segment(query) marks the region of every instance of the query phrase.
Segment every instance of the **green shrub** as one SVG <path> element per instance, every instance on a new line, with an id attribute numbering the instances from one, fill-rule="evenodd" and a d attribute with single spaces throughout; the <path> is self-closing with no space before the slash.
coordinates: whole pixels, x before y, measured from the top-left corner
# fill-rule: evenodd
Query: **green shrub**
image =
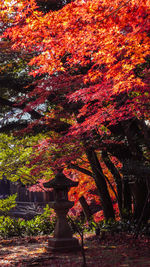
<path id="1" fill-rule="evenodd" d="M 21 235 L 21 231 L 22 232 L 19 226 L 18 220 L 12 218 L 8 216 L 0 216 L 0 236 L 4 238 L 8 237 L 17 236 Z"/>
<path id="2" fill-rule="evenodd" d="M 36 215 L 34 219 L 25 221 L 24 219 L 18 218 L 20 219 L 15 219 L 11 218 L 8 216 L 0 216 L 0 236 L 4 238 L 7 238 L 17 236 L 26 236 L 43 235 L 52 233 L 52 232 L 54 229 L 55 222 L 56 218 L 52 209 L 49 209 L 48 204 L 44 209 L 44 210 L 43 214 L 37 216 Z"/>
<path id="3" fill-rule="evenodd" d="M 17 194 L 12 194 L 14 195 L 10 195 L 8 198 L 4 199 L 0 199 L 0 213 L 1 213 L 6 216 L 7 214 L 8 216 L 8 212 L 16 206 L 16 200 Z"/>

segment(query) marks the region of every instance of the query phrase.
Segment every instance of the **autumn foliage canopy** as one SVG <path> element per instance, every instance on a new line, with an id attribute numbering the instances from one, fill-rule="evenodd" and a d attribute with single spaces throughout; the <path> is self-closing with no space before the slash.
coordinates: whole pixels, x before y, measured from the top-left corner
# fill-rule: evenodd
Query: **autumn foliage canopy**
<path id="1" fill-rule="evenodd" d="M 35 77 L 34 89 L 22 97 L 20 101 L 27 103 L 24 112 L 28 112 L 35 109 L 42 113 L 39 107 L 41 104 L 45 104 L 49 101 L 51 107 L 47 113 L 39 119 L 29 125 L 28 130 L 32 129 L 33 125 L 38 124 L 49 124 L 54 126 L 53 130 L 58 122 L 65 123 L 65 127 L 61 132 L 56 130 L 57 134 L 52 135 L 39 145 L 38 151 L 44 154 L 47 147 L 55 148 L 55 156 L 47 158 L 45 165 L 50 159 L 54 162 L 57 157 L 57 164 L 69 163 L 73 159 L 77 159 L 89 146 L 98 149 L 95 133 L 99 135 L 106 140 L 110 135 L 110 126 L 115 125 L 120 122 L 135 118 L 149 119 L 149 107 L 150 93 L 148 85 L 149 78 L 148 75 L 149 39 L 149 0 L 126 0 L 121 1 L 117 0 L 77 0 L 65 5 L 62 9 L 55 11 L 50 11 L 46 13 L 40 9 L 35 0 L 21 1 L 15 1 L 1 0 L 2 20 L 5 27 L 3 34 L 3 40 L 9 40 L 12 51 L 17 51 L 30 54 L 29 66 L 31 70 L 29 74 Z M 63 155 L 60 156 L 61 151 Z"/>
<path id="2" fill-rule="evenodd" d="M 39 11 L 35 1 L 16 1 L 10 5 L 10 1 L 4 1 L 3 6 L 5 16 L 9 9 L 12 14 L 12 27 L 7 29 L 4 36 L 11 39 L 13 49 L 31 52 L 37 52 L 37 56 L 33 57 L 29 64 L 34 67 L 31 73 L 33 76 L 45 74 L 50 76 L 55 75 L 54 80 L 51 76 L 44 86 L 44 81 L 32 92 L 32 96 L 39 96 L 40 100 L 32 103 L 32 107 L 44 101 L 49 93 L 48 86 L 49 84 L 49 90 L 56 92 L 58 83 L 62 83 L 65 87 L 68 99 L 68 101 L 82 101 L 84 104 L 78 116 L 83 115 L 87 117 L 82 126 L 83 130 L 92 129 L 107 121 L 113 123 L 133 115 L 141 116 L 148 116 L 146 102 L 149 95 L 147 92 L 148 88 L 143 80 L 136 76 L 135 71 L 137 65 L 144 63 L 146 58 L 149 54 L 148 19 L 148 1 L 143 0 L 135 1 L 134 0 L 128 1 L 76 1 L 67 5 L 61 10 L 44 14 Z M 71 85 L 70 82 L 74 77 Z M 124 103 L 119 104 L 119 101 Z M 57 80 L 58 72 L 59 76 Z"/>

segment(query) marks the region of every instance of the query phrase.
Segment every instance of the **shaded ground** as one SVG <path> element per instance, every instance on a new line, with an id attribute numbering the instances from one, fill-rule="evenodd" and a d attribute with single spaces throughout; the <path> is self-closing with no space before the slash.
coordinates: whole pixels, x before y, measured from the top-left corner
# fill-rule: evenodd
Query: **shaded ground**
<path id="1" fill-rule="evenodd" d="M 137 239 L 133 239 L 131 235 L 123 234 L 116 234 L 113 236 L 110 234 L 106 234 L 104 238 L 100 237 L 99 238 L 92 234 L 87 234 L 85 237 L 85 250 L 87 265 L 89 267 L 93 266 L 98 267 L 125 267 L 129 266 L 136 267 L 150 267 L 150 239 L 143 237 Z M 81 252 L 63 253 L 49 253 L 46 248 L 47 248 L 47 242 L 48 236 L 40 237 L 17 238 L 9 240 L 0 240 L 0 267 L 10 266 L 25 267 L 34 266 L 38 266 L 65 267 L 82 266 L 82 256 Z"/>

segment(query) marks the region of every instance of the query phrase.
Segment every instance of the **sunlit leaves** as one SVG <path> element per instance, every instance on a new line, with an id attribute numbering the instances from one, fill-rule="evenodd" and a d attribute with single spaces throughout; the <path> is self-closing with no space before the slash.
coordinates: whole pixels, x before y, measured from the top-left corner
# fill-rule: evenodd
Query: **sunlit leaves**
<path id="1" fill-rule="evenodd" d="M 31 73 L 33 76 L 40 75 L 44 73 L 53 74 L 57 72 L 72 73 L 78 72 L 81 67 L 87 67 L 87 73 L 83 75 L 83 81 L 85 85 L 91 83 L 102 83 L 98 90 L 107 90 L 107 96 L 110 100 L 115 94 L 119 94 L 124 92 L 128 94 L 139 84 L 138 80 L 134 75 L 133 71 L 137 64 L 141 64 L 145 61 L 145 57 L 149 54 L 149 39 L 147 35 L 148 27 L 148 1 L 110 1 L 89 1 L 84 2 L 79 0 L 67 5 L 61 10 L 44 14 L 38 10 L 34 1 L 22 2 L 24 8 L 23 12 L 18 4 L 16 17 L 17 27 L 14 23 L 14 28 L 8 29 L 5 35 L 12 39 L 14 43 L 13 48 L 15 49 L 19 47 L 28 51 L 38 51 L 39 55 L 30 60 L 30 65 L 35 67 Z M 97 95 L 97 102 L 102 103 L 100 91 Z M 116 116 L 115 109 L 111 111 L 112 119 Z M 110 93 L 107 85 L 108 81 L 112 83 Z M 101 69 L 102 64 L 107 66 L 105 72 Z M 93 98 L 93 92 L 89 90 L 89 97 Z M 95 108 L 95 116 L 99 116 L 99 107 L 96 112 Z M 98 69 L 93 68 L 94 64 L 100 65 Z M 24 19 L 19 18 L 19 14 L 23 15 Z M 65 54 L 67 55 L 64 60 L 62 60 Z M 141 90 L 145 84 L 141 84 Z M 71 100 L 75 100 L 74 94 Z M 102 117 L 106 119 L 102 111 Z M 83 99 L 81 92 L 81 98 L 83 102 Z M 87 97 L 84 97 L 87 101 Z M 101 108 L 101 104 L 98 106 Z"/>
<path id="2" fill-rule="evenodd" d="M 35 0 L 22 1 L 21 4 L 16 0 L 10 11 L 6 0 L 3 13 L 6 15 L 6 10 L 13 15 L 11 25 L 8 24 L 5 32 L 3 38 L 10 39 L 13 44 L 11 49 L 20 49 L 25 52 L 36 53 L 31 59 L 29 63 L 33 77 L 43 77 L 37 83 L 32 91 L 26 95 L 26 100 L 30 98 L 24 111 L 29 112 L 32 108 L 36 109 L 40 105 L 48 102 L 52 105 L 50 111 L 46 113 L 42 120 L 34 122 L 49 125 L 53 125 L 53 131 L 56 132 L 56 124 L 69 121 L 70 125 L 67 129 L 61 131 L 61 134 L 50 135 L 44 142 L 40 142 L 32 161 L 30 163 L 31 175 L 41 174 L 41 168 L 35 165 L 43 159 L 43 169 L 48 167 L 55 168 L 57 165 L 65 167 L 72 161 L 84 155 L 84 146 L 81 140 L 86 136 L 91 145 L 95 145 L 95 141 L 92 135 L 93 131 L 98 131 L 102 138 L 109 135 L 108 127 L 133 117 L 149 118 L 149 106 L 148 67 L 144 67 L 143 76 L 138 76 L 136 69 L 147 61 L 150 53 L 149 48 L 149 37 L 148 33 L 149 21 L 148 1 L 144 0 L 132 0 L 128 1 L 110 0 L 99 1 L 101 0 L 74 1 L 68 4 L 58 11 L 45 13 L 39 12 Z M 32 130 L 32 125 L 29 125 L 29 130 Z"/>
<path id="3" fill-rule="evenodd" d="M 35 166 L 34 164 L 30 165 L 30 161 L 34 153 L 34 149 L 33 146 L 39 142 L 40 136 L 31 137 L 23 138 L 19 138 L 19 139 L 12 136 L 9 136 L 5 134 L 1 134 L 0 137 L 0 179 L 2 179 L 3 175 L 5 175 L 7 179 L 11 180 L 12 181 L 16 181 L 19 179 L 24 183 L 26 184 L 35 183 L 37 178 L 36 176 Z M 39 179 L 40 175 L 38 172 L 38 177 Z M 37 164 L 36 168 L 38 168 Z M 33 171 L 34 169 L 34 173 L 32 173 Z"/>
<path id="4" fill-rule="evenodd" d="M 14 195 L 11 195 L 8 197 L 4 199 L 0 199 L 0 212 L 2 212 L 2 214 L 7 215 L 10 210 L 16 206 L 16 202 L 17 194 L 12 194 Z"/>

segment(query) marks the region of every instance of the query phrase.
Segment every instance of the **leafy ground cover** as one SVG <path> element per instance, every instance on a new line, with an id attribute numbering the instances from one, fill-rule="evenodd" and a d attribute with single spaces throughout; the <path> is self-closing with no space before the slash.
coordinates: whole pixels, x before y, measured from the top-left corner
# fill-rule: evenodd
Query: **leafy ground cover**
<path id="1" fill-rule="evenodd" d="M 110 233 L 105 233 L 105 236 L 97 237 L 92 233 L 88 233 L 84 235 L 84 245 L 85 253 L 86 257 L 87 267 L 94 266 L 110 267 L 114 267 L 123 266 L 121 267 L 130 266 L 140 267 L 142 266 L 146 267 L 150 266 L 150 238 L 148 237 L 140 236 L 135 240 L 131 234 L 121 233 L 116 233 L 114 236 Z M 0 241 L 0 266 L 15 266 L 19 267 L 32 266 L 67 266 L 82 266 L 83 261 L 81 252 L 50 253 L 47 249 L 47 244 L 48 236 L 39 236 L 37 237 L 15 238 L 6 240 L 2 239 Z"/>

